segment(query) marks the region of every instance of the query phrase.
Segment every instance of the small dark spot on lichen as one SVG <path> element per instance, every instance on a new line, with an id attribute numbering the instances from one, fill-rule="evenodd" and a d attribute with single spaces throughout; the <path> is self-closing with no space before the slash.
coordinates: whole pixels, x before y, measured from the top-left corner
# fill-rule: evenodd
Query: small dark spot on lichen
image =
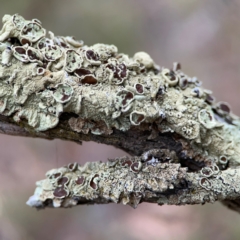
<path id="1" fill-rule="evenodd" d="M 201 178 L 199 184 L 200 182 L 200 186 L 201 186 L 207 190 L 209 190 L 210 189 L 212 185 L 210 181 L 206 178 Z"/>
<path id="2" fill-rule="evenodd" d="M 201 182 L 202 185 L 206 183 L 207 179 L 208 178 L 202 178 L 200 182 Z"/>
<path id="3" fill-rule="evenodd" d="M 122 165 L 123 167 L 128 166 L 129 168 L 132 164 L 132 161 L 128 160 L 127 160 L 123 162 Z"/>
<path id="4" fill-rule="evenodd" d="M 116 83 L 122 83 L 123 81 L 127 76 L 127 68 L 125 64 L 123 63 L 120 64 L 118 64 L 115 66 L 112 64 L 107 64 L 106 66 L 107 68 L 112 70 L 114 78 L 119 80 L 120 81 Z"/>
<path id="5" fill-rule="evenodd" d="M 83 68 L 79 68 L 81 69 L 77 69 L 74 71 L 77 76 L 80 77 L 87 75 L 93 74 L 91 73 L 92 72 L 88 70 Z"/>
<path id="6" fill-rule="evenodd" d="M 217 174 L 219 171 L 219 167 L 216 165 L 212 166 L 210 166 L 210 167 L 213 172 L 213 174 Z"/>
<path id="7" fill-rule="evenodd" d="M 99 59 L 98 55 L 91 50 L 87 50 L 86 53 L 86 55 L 87 59 L 91 60 L 98 61 Z"/>
<path id="8" fill-rule="evenodd" d="M 136 84 L 136 89 L 138 93 L 143 93 L 143 88 L 142 84 Z"/>
<path id="9" fill-rule="evenodd" d="M 97 189 L 97 185 L 94 181 L 95 178 L 99 177 L 98 173 L 97 175 L 96 173 L 92 179 L 91 179 L 90 183 L 90 187 L 92 187 L 95 191 Z"/>
<path id="10" fill-rule="evenodd" d="M 206 167 L 201 170 L 202 175 L 207 176 L 205 177 L 210 177 L 213 173 L 211 169 L 211 168 Z"/>
<path id="11" fill-rule="evenodd" d="M 93 84 L 93 85 L 97 83 L 97 80 L 94 76 L 90 75 L 88 76 L 86 76 L 80 81 L 84 84 Z"/>
<path id="12" fill-rule="evenodd" d="M 131 92 L 127 92 L 122 102 L 122 105 L 125 106 L 129 101 L 129 100 L 133 99 L 134 96 L 133 95 Z"/>
<path id="13" fill-rule="evenodd" d="M 220 156 L 219 161 L 221 164 L 225 164 L 224 165 L 228 163 L 228 160 L 226 156 Z"/>
<path id="14" fill-rule="evenodd" d="M 140 163 L 138 162 L 136 162 L 131 165 L 131 169 L 132 171 L 137 173 L 137 171 L 138 173 L 140 169 L 139 166 Z"/>
<path id="15" fill-rule="evenodd" d="M 59 173 L 56 173 L 52 175 L 51 174 L 51 178 L 57 179 L 58 178 L 63 174 Z"/>
<path id="16" fill-rule="evenodd" d="M 68 183 L 69 179 L 66 177 L 62 177 L 58 179 L 57 184 L 62 186 Z"/>
<path id="17" fill-rule="evenodd" d="M 76 163 L 72 163 L 68 164 L 68 167 L 70 171 L 73 171 L 77 168 L 78 164 Z"/>
<path id="18" fill-rule="evenodd" d="M 82 177 L 78 177 L 75 182 L 77 185 L 82 185 L 83 184 L 85 179 L 84 176 L 80 176 Z"/>
<path id="19" fill-rule="evenodd" d="M 67 196 L 68 194 L 68 192 L 62 187 L 58 187 L 54 190 L 53 195 L 58 198 L 63 198 Z"/>
<path id="20" fill-rule="evenodd" d="M 185 77 L 181 78 L 180 77 L 179 85 L 181 89 L 185 89 L 188 85 L 188 79 Z"/>
<path id="21" fill-rule="evenodd" d="M 23 54 L 26 54 L 26 50 L 22 47 L 16 47 L 15 49 L 17 53 L 25 55 Z"/>
<path id="22" fill-rule="evenodd" d="M 221 110 L 227 113 L 230 113 L 230 108 L 227 104 L 221 103 L 220 102 L 219 106 Z"/>
<path id="23" fill-rule="evenodd" d="M 169 76 L 169 78 L 171 81 L 175 81 L 176 80 L 176 76 L 174 72 L 175 71 L 170 70 L 169 72 L 165 74 L 168 78 Z"/>

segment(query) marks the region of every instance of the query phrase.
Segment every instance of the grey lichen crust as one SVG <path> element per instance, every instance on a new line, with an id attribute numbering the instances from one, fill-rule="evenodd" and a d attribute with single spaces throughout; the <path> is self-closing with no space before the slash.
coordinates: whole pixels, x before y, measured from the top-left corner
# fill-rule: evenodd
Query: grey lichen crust
<path id="1" fill-rule="evenodd" d="M 113 45 L 99 44 L 87 46 L 71 37 L 56 36 L 51 32 L 47 35 L 39 20 L 35 19 L 29 21 L 16 14 L 12 16 L 6 14 L 3 18 L 3 27 L 0 33 L 0 114 L 11 118 L 18 124 L 27 122 L 29 129 L 36 132 L 46 131 L 57 127 L 60 122 L 60 118 L 64 113 L 69 114 L 68 125 L 72 132 L 107 137 L 112 135 L 117 131 L 126 133 L 134 129 L 141 132 L 148 131 L 152 132 L 147 138 L 150 142 L 165 134 L 172 134 L 177 141 L 181 142 L 182 148 L 186 150 L 181 152 L 181 158 L 177 155 L 175 162 L 161 163 L 161 157 L 150 167 L 144 166 L 137 173 L 121 166 L 121 160 L 111 167 L 108 163 L 87 164 L 84 171 L 79 166 L 72 172 L 67 167 L 56 171 L 61 171 L 61 178 L 55 178 L 50 174 L 50 178 L 38 184 L 35 201 L 45 202 L 50 199 L 54 206 L 65 206 L 74 205 L 80 199 L 97 199 L 103 201 L 123 202 L 131 204 L 131 196 L 136 194 L 144 198 L 148 187 L 159 193 L 173 189 L 180 184 L 176 179 L 182 179 L 184 173 L 187 179 L 186 168 L 181 168 L 179 164 L 184 165 L 181 159 L 195 159 L 203 164 L 198 165 L 210 169 L 216 167 L 221 170 L 239 166 L 240 156 L 240 119 L 232 113 L 228 104 L 224 102 L 215 103 L 211 91 L 202 88 L 197 78 L 188 76 L 182 72 L 180 65 L 175 62 L 172 69 L 157 66 L 149 55 L 144 52 L 138 52 L 132 58 L 125 54 L 118 53 L 117 47 Z M 207 190 L 211 182 L 208 177 L 204 180 L 198 180 L 199 186 Z M 84 183 L 77 184 L 77 177 L 84 177 Z M 142 161 L 137 158 L 134 161 L 139 168 Z M 58 180 L 63 178 L 68 181 L 63 184 L 58 184 Z M 62 198 L 53 194 L 59 191 L 59 195 L 66 193 Z M 171 181 L 170 174 L 176 177 Z M 98 186 L 95 190 L 91 185 Z M 159 187 L 162 183 L 166 187 Z M 142 169 L 152 169 L 147 171 Z"/>
<path id="2" fill-rule="evenodd" d="M 87 163 L 83 166 L 73 163 L 61 168 L 52 170 L 46 173 L 47 179 L 37 182 L 37 187 L 33 196 L 30 197 L 27 203 L 28 205 L 39 209 L 47 207 L 65 207 L 63 208 L 72 207 L 81 204 L 92 204 L 97 203 L 104 204 L 113 202 L 126 204 L 136 208 L 140 202 L 154 202 L 160 205 L 167 204 L 171 205 L 202 204 L 209 202 L 213 203 L 218 200 L 233 199 L 238 197 L 240 193 L 239 180 L 240 178 L 238 170 L 230 169 L 220 172 L 217 166 L 203 168 L 200 173 L 187 173 L 187 168 L 183 168 L 178 164 L 171 164 L 158 161 L 153 157 L 146 161 L 144 155 L 141 157 L 135 157 L 131 158 L 123 157 L 119 159 L 110 160 L 106 163 L 98 162 Z"/>
<path id="3" fill-rule="evenodd" d="M 146 196 L 148 201 L 156 199 L 159 193 L 174 189 L 174 186 L 181 186 L 182 182 L 186 176 L 186 168 L 181 168 L 180 164 L 156 163 L 153 164 L 151 161 L 146 161 L 142 158 L 135 157 L 131 158 L 123 157 L 119 159 L 109 160 L 107 163 L 97 162 L 86 163 L 84 166 L 80 166 L 76 163 L 72 163 L 67 166 L 47 172 L 47 179 L 37 182 L 37 187 L 34 195 L 28 200 L 27 204 L 38 208 L 51 207 L 69 207 L 85 203 L 106 203 L 113 202 L 117 203 L 121 202 L 125 205 L 127 204 L 135 208 Z"/>

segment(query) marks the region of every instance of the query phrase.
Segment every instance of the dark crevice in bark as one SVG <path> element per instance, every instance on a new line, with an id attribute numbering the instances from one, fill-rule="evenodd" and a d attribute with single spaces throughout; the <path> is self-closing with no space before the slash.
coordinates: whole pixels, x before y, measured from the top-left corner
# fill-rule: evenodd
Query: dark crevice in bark
<path id="1" fill-rule="evenodd" d="M 193 156 L 189 156 L 188 151 L 189 149 L 184 149 L 182 143 L 183 139 L 179 135 L 175 133 L 159 133 L 157 137 L 153 140 L 149 140 L 148 137 L 152 132 L 147 130 L 143 131 L 138 128 L 132 128 L 126 132 L 114 129 L 113 133 L 110 135 L 95 135 L 90 133 L 86 134 L 74 132 L 69 126 L 68 121 L 71 117 L 77 117 L 76 114 L 69 113 L 65 113 L 61 115 L 60 122 L 57 127 L 51 129 L 44 132 L 36 132 L 33 128 L 28 125 L 26 121 L 21 121 L 21 126 L 8 117 L 0 116 L 0 131 L 5 134 L 32 137 L 39 137 L 47 139 L 53 139 L 58 138 L 64 140 L 69 140 L 81 144 L 81 141 L 93 141 L 95 142 L 114 146 L 123 150 L 127 153 L 131 155 L 139 156 L 143 154 L 143 153 L 152 149 L 167 149 L 175 152 L 177 156 L 182 167 L 188 167 L 188 172 L 193 172 L 198 171 L 205 166 L 204 161 L 197 161 Z M 186 144 L 188 148 L 189 148 L 189 144 Z"/>

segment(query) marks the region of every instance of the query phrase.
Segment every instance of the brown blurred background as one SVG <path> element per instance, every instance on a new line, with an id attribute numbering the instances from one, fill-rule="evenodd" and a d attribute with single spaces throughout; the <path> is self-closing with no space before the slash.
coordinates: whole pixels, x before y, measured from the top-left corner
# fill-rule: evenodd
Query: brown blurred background
<path id="1" fill-rule="evenodd" d="M 45 28 L 52 31 L 57 35 L 72 35 L 90 45 L 98 42 L 102 43 L 115 44 L 121 52 L 127 53 L 131 56 L 137 51 L 147 51 L 159 65 L 171 68 L 173 61 L 180 61 L 185 72 L 191 76 L 196 76 L 203 82 L 205 87 L 213 91 L 218 100 L 226 101 L 230 103 L 234 112 L 240 116 L 239 92 L 240 88 L 240 0 L 99 0 L 67 0 L 50 0 L 46 1 L 32 0 L 0 0 L 0 15 L 19 13 L 27 19 L 37 18 L 41 20 Z M 90 206 L 81 206 L 71 209 L 47 209 L 40 212 L 25 205 L 28 198 L 33 192 L 35 187 L 34 183 L 38 180 L 43 179 L 46 171 L 74 161 L 81 163 L 88 161 L 105 160 L 109 157 L 122 156 L 123 152 L 112 147 L 89 142 L 81 146 L 73 143 L 58 140 L 52 141 L 15 137 L 0 135 L 0 240 L 78 240 L 123 240 L 161 240 L 185 240 L 216 239 L 221 240 L 240 239 L 240 215 L 227 209 L 220 204 L 200 206 L 187 206 L 183 207 L 167 206 L 161 207 L 149 204 L 141 204 L 135 211 L 129 207 L 115 204 Z"/>

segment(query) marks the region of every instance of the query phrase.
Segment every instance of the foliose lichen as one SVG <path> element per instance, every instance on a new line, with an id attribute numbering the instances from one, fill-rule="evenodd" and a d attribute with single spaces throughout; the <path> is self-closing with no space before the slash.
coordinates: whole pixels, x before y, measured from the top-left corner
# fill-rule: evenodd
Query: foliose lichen
<path id="1" fill-rule="evenodd" d="M 109 160 L 107 163 L 95 162 L 89 162 L 82 166 L 75 163 L 59 169 L 54 169 L 46 173 L 47 179 L 37 182 L 37 187 L 35 193 L 29 200 L 27 204 L 33 207 L 41 208 L 48 207 L 71 207 L 86 202 L 96 201 L 100 203 L 106 203 L 111 202 L 127 204 L 135 208 L 145 196 L 146 191 L 154 197 L 154 192 L 164 192 L 174 188 L 173 183 L 177 186 L 181 184 L 182 179 L 186 176 L 186 168 L 181 168 L 179 164 L 172 164 L 159 162 L 153 166 L 147 162 L 142 162 L 143 159 L 139 158 L 134 158 L 122 157 L 123 158 Z"/>
<path id="2" fill-rule="evenodd" d="M 65 112 L 70 112 L 78 115 L 79 119 L 92 122 L 92 128 L 102 125 L 104 129 L 93 130 L 89 131 L 96 134 L 110 133 L 115 129 L 126 131 L 133 127 L 156 123 L 160 133 L 175 132 L 187 140 L 191 141 L 192 147 L 198 149 L 198 144 L 205 145 L 207 157 L 219 158 L 218 150 L 223 149 L 221 137 L 227 138 L 229 143 L 236 142 L 234 146 L 230 144 L 222 153 L 230 159 L 239 161 L 239 157 L 240 137 L 234 134 L 234 129 L 239 129 L 240 123 L 239 119 L 231 113 L 229 105 L 224 102 L 215 103 L 210 90 L 204 90 L 196 77 L 190 77 L 183 73 L 179 63 L 174 63 L 172 69 L 162 68 L 156 65 L 152 58 L 146 52 L 138 52 L 131 58 L 127 55 L 118 53 L 117 47 L 112 45 L 98 44 L 87 46 L 71 37 L 56 36 L 51 32 L 47 35 L 39 20 L 35 19 L 29 21 L 17 14 L 12 16 L 6 14 L 3 18 L 3 27 L 0 33 L 0 51 L 1 55 L 0 78 L 0 87 L 1 115 L 12 116 L 18 123 L 23 118 L 27 119 L 29 125 L 38 131 L 48 130 L 56 126 L 59 122 L 60 115 Z M 74 131 L 79 131 L 73 123 L 78 120 L 70 119 L 69 124 Z M 229 128 L 228 122 L 233 126 Z"/>
<path id="3" fill-rule="evenodd" d="M 197 160 L 204 163 L 201 168 L 206 167 L 211 169 L 202 169 L 202 180 L 198 184 L 210 189 L 209 178 L 215 170 L 211 168 L 225 169 L 229 166 L 239 165 L 240 157 L 240 119 L 232 113 L 229 105 L 224 102 L 216 103 L 211 91 L 203 88 L 200 81 L 195 77 L 190 77 L 183 72 L 179 63 L 174 63 L 172 69 L 158 66 L 146 52 L 138 52 L 132 57 L 118 52 L 117 47 L 113 45 L 99 44 L 88 46 L 72 37 L 55 36 L 52 32 L 46 32 L 38 19 L 26 20 L 17 14 L 12 16 L 6 14 L 3 18 L 3 25 L 0 36 L 0 114 L 11 118 L 19 124 L 24 120 L 35 131 L 45 131 L 56 127 L 59 123 L 62 114 L 67 113 L 71 116 L 67 123 L 71 130 L 78 133 L 100 135 L 112 135 L 115 130 L 126 132 L 132 129 L 153 131 L 147 140 L 151 140 L 158 135 L 172 133 L 183 145 L 188 145 L 188 149 L 202 157 Z M 80 188 L 84 184 L 89 184 L 93 190 L 99 190 L 98 186 L 101 181 L 101 175 L 94 173 L 90 179 L 81 174 L 74 180 Z M 132 163 L 129 168 L 130 173 L 138 174 L 142 171 L 141 163 Z M 70 194 L 65 187 L 67 183 L 62 185 L 56 190 L 55 195 L 65 197 Z M 152 156 L 149 161 L 149 165 L 159 165 L 156 157 Z M 189 159 L 191 154 L 187 151 L 182 151 L 182 155 Z M 129 182 L 126 186 L 130 189 L 132 186 Z M 58 199 L 56 206 L 60 204 Z"/>

